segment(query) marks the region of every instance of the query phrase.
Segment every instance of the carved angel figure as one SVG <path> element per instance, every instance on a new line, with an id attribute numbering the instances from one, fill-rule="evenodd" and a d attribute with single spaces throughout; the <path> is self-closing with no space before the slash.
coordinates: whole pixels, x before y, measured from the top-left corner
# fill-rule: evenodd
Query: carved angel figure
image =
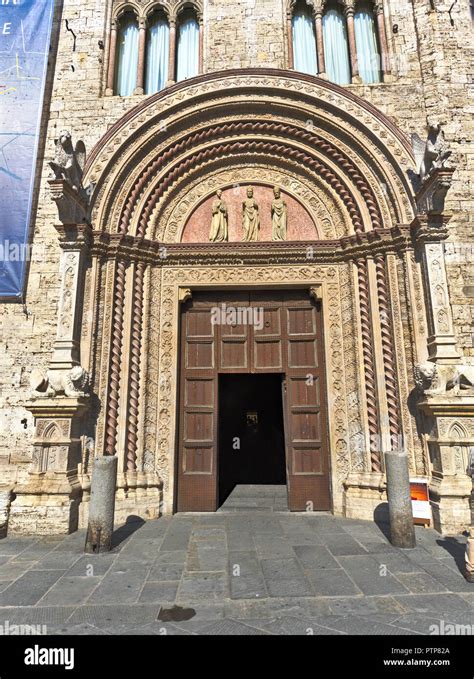
<path id="1" fill-rule="evenodd" d="M 440 124 L 434 126 L 430 126 L 427 140 L 423 141 L 418 134 L 411 134 L 412 144 L 419 175 L 420 181 L 423 182 L 431 173 L 435 169 L 439 169 L 447 167 L 447 161 L 452 153 L 449 149 L 444 137 L 444 133 Z"/>
<path id="2" fill-rule="evenodd" d="M 73 147 L 71 134 L 68 130 L 64 130 L 59 133 L 59 138 L 55 140 L 56 153 L 54 162 L 49 163 L 55 175 L 55 179 L 61 179 L 67 182 L 76 192 L 81 193 L 84 191 L 82 184 L 82 180 L 86 157 L 86 150 L 83 141 L 78 141 L 75 148 Z"/>

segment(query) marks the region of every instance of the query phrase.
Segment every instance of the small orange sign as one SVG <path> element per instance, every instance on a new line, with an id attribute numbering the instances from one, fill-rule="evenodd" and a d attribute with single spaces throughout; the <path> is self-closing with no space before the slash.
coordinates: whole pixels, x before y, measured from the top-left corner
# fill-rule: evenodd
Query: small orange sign
<path id="1" fill-rule="evenodd" d="M 410 484 L 411 498 L 413 500 L 418 501 L 429 502 L 428 485 L 423 483 L 411 482 Z"/>

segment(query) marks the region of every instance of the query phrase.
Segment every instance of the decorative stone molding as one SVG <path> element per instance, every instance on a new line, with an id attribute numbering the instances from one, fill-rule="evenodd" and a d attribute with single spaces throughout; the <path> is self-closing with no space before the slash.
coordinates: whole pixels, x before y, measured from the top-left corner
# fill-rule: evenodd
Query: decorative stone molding
<path id="1" fill-rule="evenodd" d="M 398 221 L 407 222 L 413 217 L 406 171 L 414 164 L 410 143 L 379 112 L 347 90 L 314 77 L 277 71 L 255 69 L 251 70 L 207 74 L 173 86 L 149 98 L 130 112 L 105 135 L 99 147 L 93 150 L 87 165 L 87 179 L 98 183 L 94 195 L 94 223 L 101 229 L 112 222 L 108 214 L 112 205 L 126 204 L 127 196 L 122 194 L 122 182 L 137 181 L 146 168 L 142 159 L 152 143 L 155 148 L 166 148 L 166 141 L 174 134 L 179 117 L 186 115 L 188 122 L 185 135 L 181 134 L 182 139 L 190 134 L 203 115 L 208 112 L 211 119 L 222 116 L 231 107 L 254 106 L 253 89 L 258 92 L 258 97 L 274 110 L 285 108 L 294 116 L 300 111 L 304 120 L 311 120 L 314 130 L 324 129 L 339 140 L 339 151 L 347 155 L 348 147 L 359 159 L 364 159 L 368 169 L 364 169 L 364 178 L 370 179 L 372 191 L 379 191 L 381 181 L 386 185 L 386 196 L 378 196 L 373 208 L 381 210 L 383 201 L 389 200 L 398 215 Z M 211 163 L 213 144 L 205 138 L 200 142 L 196 139 L 198 153 L 211 154 L 202 157 Z M 352 192 L 358 190 L 352 178 L 335 167 L 331 167 L 343 185 L 348 181 Z M 171 172 L 166 166 L 162 168 L 161 177 Z M 265 143 L 270 143 L 266 134 L 260 135 Z M 173 155 L 171 159 L 174 167 L 179 160 Z M 186 172 L 186 166 L 182 165 L 180 171 Z M 363 209 L 369 209 L 370 200 Z M 377 176 L 372 182 L 371 173 Z"/>
<path id="2" fill-rule="evenodd" d="M 469 529 L 471 522 L 470 499 L 472 487 L 469 465 L 469 454 L 474 445 L 474 396 L 452 396 L 440 394 L 427 397 L 418 404 L 425 417 L 425 434 L 430 453 L 432 468 L 432 476 L 430 486 L 430 494 L 435 528 L 441 532 L 457 534 Z"/>
<path id="3" fill-rule="evenodd" d="M 83 420 L 90 404 L 87 399 L 65 397 L 54 399 L 39 399 L 25 404 L 26 408 L 33 414 L 35 422 L 32 463 L 26 483 L 17 485 L 15 489 L 15 499 L 10 508 L 9 534 L 66 534 L 77 530 L 79 505 L 82 495 L 82 490 L 78 475 L 78 469 L 82 462 L 82 452 L 81 439 Z M 36 505 L 37 497 L 41 497 L 41 512 Z"/>

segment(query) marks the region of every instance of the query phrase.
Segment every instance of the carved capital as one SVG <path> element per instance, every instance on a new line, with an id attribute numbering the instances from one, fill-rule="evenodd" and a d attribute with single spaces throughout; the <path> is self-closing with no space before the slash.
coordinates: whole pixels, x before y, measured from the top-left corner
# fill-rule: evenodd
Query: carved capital
<path id="1" fill-rule="evenodd" d="M 60 247 L 64 250 L 88 250 L 92 243 L 92 228 L 87 224 L 66 224 L 54 225 L 58 234 Z"/>

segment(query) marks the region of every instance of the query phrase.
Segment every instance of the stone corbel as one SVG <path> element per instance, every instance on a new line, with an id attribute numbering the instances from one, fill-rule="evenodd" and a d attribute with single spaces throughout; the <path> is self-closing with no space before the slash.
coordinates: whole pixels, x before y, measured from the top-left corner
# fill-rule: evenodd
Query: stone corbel
<path id="1" fill-rule="evenodd" d="M 88 222 L 89 212 L 87 201 L 65 181 L 62 179 L 53 179 L 48 182 L 50 187 L 51 197 L 57 206 L 59 219 L 62 224 L 79 224 Z"/>
<path id="2" fill-rule="evenodd" d="M 309 293 L 311 298 L 318 302 L 322 301 L 323 297 L 323 289 L 322 285 L 318 284 L 320 285 L 315 285 L 311 287 L 310 286 Z"/>
<path id="3" fill-rule="evenodd" d="M 178 301 L 181 305 L 182 304 L 186 303 L 188 300 L 192 299 L 192 290 L 189 288 L 180 287 L 178 290 Z"/>
<path id="4" fill-rule="evenodd" d="M 415 197 L 418 214 L 441 214 L 444 210 L 446 196 L 451 186 L 454 169 L 450 168 L 435 168 L 425 180 L 422 184 Z"/>

